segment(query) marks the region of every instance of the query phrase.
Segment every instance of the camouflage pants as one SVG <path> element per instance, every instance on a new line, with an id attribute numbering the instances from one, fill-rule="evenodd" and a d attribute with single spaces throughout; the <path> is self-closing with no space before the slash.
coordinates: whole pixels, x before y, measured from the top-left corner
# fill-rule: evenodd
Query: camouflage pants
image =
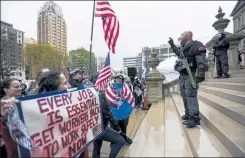
<path id="1" fill-rule="evenodd" d="M 188 75 L 185 75 L 181 74 L 179 78 L 180 92 L 181 95 L 183 99 L 185 111 L 185 113 L 187 116 L 188 114 L 191 119 L 199 119 L 199 105 L 197 97 L 198 87 L 198 85 L 197 84 L 197 88 L 193 89 L 191 83 L 191 82 Z M 194 78 L 194 73 L 193 76 Z M 195 78 L 194 79 L 195 81 Z"/>

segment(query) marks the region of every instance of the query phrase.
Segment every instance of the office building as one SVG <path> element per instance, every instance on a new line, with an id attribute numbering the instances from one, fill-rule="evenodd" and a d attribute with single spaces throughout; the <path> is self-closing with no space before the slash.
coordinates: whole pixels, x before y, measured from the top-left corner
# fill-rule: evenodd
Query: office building
<path id="1" fill-rule="evenodd" d="M 40 44 L 50 44 L 55 47 L 59 51 L 65 53 L 67 53 L 67 29 L 65 20 L 62 13 L 62 8 L 56 4 L 52 1 L 48 1 L 50 2 L 45 2 L 43 7 L 40 10 L 38 14 L 37 27 L 37 42 Z"/>
<path id="2" fill-rule="evenodd" d="M 97 72 L 101 72 L 100 71 L 104 66 L 106 58 L 102 57 L 98 57 L 96 58 L 97 66 Z"/>
<path id="3" fill-rule="evenodd" d="M 131 57 L 124 57 L 123 60 L 123 70 L 127 72 L 127 68 L 132 67 L 133 67 L 137 68 L 137 72 L 141 72 L 142 68 L 142 54 L 141 53 L 137 55 L 139 56 Z"/>
<path id="4" fill-rule="evenodd" d="M 11 76 L 17 77 L 18 78 L 22 80 L 25 80 L 25 73 L 24 58 L 23 54 L 24 38 L 24 32 L 14 28 L 13 25 L 5 22 L 1 21 L 1 55 L 0 65 L 5 68 L 5 71 L 7 68 L 10 73 L 11 71 Z"/>

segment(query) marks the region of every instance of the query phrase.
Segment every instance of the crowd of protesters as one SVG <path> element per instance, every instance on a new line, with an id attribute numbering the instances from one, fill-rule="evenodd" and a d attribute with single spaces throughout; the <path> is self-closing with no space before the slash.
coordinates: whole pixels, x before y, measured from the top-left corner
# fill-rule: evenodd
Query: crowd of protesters
<path id="1" fill-rule="evenodd" d="M 100 152 L 103 142 L 103 141 L 111 142 L 111 149 L 109 157 L 113 158 L 117 156 L 123 146 L 130 146 L 133 142 L 127 135 L 127 128 L 129 120 L 130 114 L 132 113 L 134 106 L 133 104 L 135 103 L 135 107 L 138 108 L 142 107 L 145 85 L 136 77 L 132 82 L 126 78 L 123 74 L 116 74 L 113 78 L 111 84 L 108 84 L 108 88 L 115 88 L 115 95 L 121 99 L 117 108 L 114 107 L 108 98 L 106 91 L 100 91 L 94 86 L 96 82 L 97 76 L 93 76 L 88 80 L 84 79 L 83 76 L 84 71 L 77 69 L 70 72 L 65 72 L 51 71 L 46 69 L 38 73 L 35 83 L 33 81 L 28 88 L 26 84 L 15 78 L 11 78 L 3 80 L 0 85 L 0 105 L 1 109 L 0 118 L 0 125 L 1 129 L 0 133 L 1 145 L 1 157 L 19 157 L 18 152 L 17 145 L 19 142 L 11 136 L 11 130 L 8 126 L 8 115 L 11 109 L 15 107 L 18 100 L 14 99 L 20 96 L 25 96 L 35 94 L 45 93 L 59 90 L 63 90 L 76 87 L 83 89 L 87 88 L 92 87 L 96 89 L 100 98 L 103 124 L 104 130 L 103 134 L 97 139 L 93 141 L 93 151 L 92 156 L 96 158 L 100 157 Z M 133 103 L 125 99 L 127 94 L 123 92 L 123 86 L 127 86 L 131 90 L 131 94 L 133 94 L 134 103 Z M 88 157 L 88 151 L 86 148 L 79 157 Z"/>

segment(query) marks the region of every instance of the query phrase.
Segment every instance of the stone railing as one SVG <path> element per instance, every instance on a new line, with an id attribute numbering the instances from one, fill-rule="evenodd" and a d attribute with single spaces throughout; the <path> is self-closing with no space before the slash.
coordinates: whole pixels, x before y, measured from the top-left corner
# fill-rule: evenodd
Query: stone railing
<path id="1" fill-rule="evenodd" d="M 162 96 L 163 98 L 168 97 L 170 93 L 178 93 L 179 91 L 179 81 L 178 83 L 179 79 L 177 79 L 170 82 L 166 83 L 164 83 L 162 85 Z"/>

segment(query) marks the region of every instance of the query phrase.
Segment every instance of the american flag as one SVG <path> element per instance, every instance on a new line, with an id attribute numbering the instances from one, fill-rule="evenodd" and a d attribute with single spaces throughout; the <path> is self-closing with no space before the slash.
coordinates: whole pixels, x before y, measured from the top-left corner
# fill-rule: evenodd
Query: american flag
<path id="1" fill-rule="evenodd" d="M 102 68 L 95 84 L 97 88 L 101 91 L 105 91 L 107 83 L 111 80 L 111 75 L 110 60 L 110 54 L 108 51 L 108 55 L 107 55 L 104 67 Z"/>
<path id="2" fill-rule="evenodd" d="M 118 96 L 118 95 L 114 87 L 113 88 L 113 84 L 108 87 L 107 88 L 105 92 L 107 100 L 108 100 L 109 105 L 115 108 L 120 108 L 121 103 L 119 102 L 125 101 L 133 108 L 135 107 L 135 103 L 133 94 L 132 92 L 126 83 L 124 83 L 123 86 L 121 94 L 121 96 Z"/>
<path id="3" fill-rule="evenodd" d="M 110 2 L 105 1 L 103 2 L 97 2 L 96 9 L 95 17 L 101 17 L 102 19 L 102 24 L 104 32 L 104 38 L 110 51 L 115 54 L 115 48 L 116 44 L 119 34 L 119 29 L 120 27 L 119 22 L 116 16 L 114 11 L 112 9 L 109 3 Z"/>

